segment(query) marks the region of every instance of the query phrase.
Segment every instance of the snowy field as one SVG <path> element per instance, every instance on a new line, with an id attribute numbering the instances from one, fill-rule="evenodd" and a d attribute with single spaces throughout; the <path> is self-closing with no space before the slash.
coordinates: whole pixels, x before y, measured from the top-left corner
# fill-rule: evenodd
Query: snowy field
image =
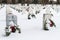
<path id="1" fill-rule="evenodd" d="M 45 6 L 46 9 L 42 9 L 43 8 L 43 6 L 39 6 L 39 9 L 40 9 L 40 13 L 36 15 L 36 18 L 32 18 L 31 20 L 26 19 L 28 18 L 28 12 L 26 12 L 25 10 L 23 12 L 20 12 L 20 13 L 10 7 L 9 7 L 13 14 L 17 15 L 18 18 L 18 25 L 19 25 L 19 27 L 21 28 L 21 34 L 18 33 L 17 31 L 16 33 L 11 33 L 11 35 L 7 37 L 3 35 L 5 35 L 5 27 L 6 27 L 6 4 L 5 7 L 4 7 L 0 9 L 0 40 L 60 40 L 60 5 L 53 5 L 53 7 L 54 9 L 52 9 L 52 7 L 49 7 L 49 9 L 48 10 L 51 10 L 51 11 L 54 16 L 52 17 L 52 20 L 54 20 L 55 23 L 56 25 L 56 28 L 53 27 L 52 28 L 51 27 L 49 31 L 45 31 L 43 30 L 43 15 L 46 12 L 46 10 L 48 7 L 47 6 Z M 36 9 L 33 9 L 34 12 L 35 10 L 39 10 L 36 8 Z M 36 6 L 34 5 L 34 7 Z M 22 14 L 23 13 L 23 14 Z"/>

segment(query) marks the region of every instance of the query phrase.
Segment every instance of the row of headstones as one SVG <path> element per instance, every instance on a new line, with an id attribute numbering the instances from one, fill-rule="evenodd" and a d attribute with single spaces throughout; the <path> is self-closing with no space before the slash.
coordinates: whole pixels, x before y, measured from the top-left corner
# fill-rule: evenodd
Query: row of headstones
<path id="1" fill-rule="evenodd" d="M 50 5 L 46 5 L 36 4 L 30 4 L 28 7 L 26 3 L 23 7 L 21 4 L 16 4 L 18 5 L 11 5 L 10 7 L 14 9 L 19 12 L 21 11 L 19 10 L 23 10 L 28 8 L 29 6 L 30 9 L 39 10 L 44 9 L 48 6 Z M 53 7 L 58 5 L 51 5 L 52 8 L 55 9 L 59 7 L 55 7 L 55 8 Z"/>
<path id="2" fill-rule="evenodd" d="M 53 9 L 56 10 L 56 8 L 58 8 L 58 7 L 56 7 L 54 8 L 54 6 L 57 6 L 57 5 L 40 5 L 40 4 L 32 4 L 28 6 L 25 4 L 25 6 L 21 6 L 21 4 L 9 5 L 11 8 L 17 11 L 20 13 L 20 12 L 27 11 L 28 12 L 28 19 L 31 19 L 31 17 L 35 18 L 35 15 L 40 13 L 40 11 L 43 11 L 45 9 L 49 6 Z M 41 10 L 42 8 L 43 10 Z M 34 13 L 32 13 L 34 11 Z M 31 11 L 32 11 L 32 12 Z"/>

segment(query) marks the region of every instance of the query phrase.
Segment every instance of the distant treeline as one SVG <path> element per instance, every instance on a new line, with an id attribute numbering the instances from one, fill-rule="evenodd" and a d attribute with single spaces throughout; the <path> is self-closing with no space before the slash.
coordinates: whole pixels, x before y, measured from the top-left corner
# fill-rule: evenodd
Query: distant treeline
<path id="1" fill-rule="evenodd" d="M 15 4 L 19 3 L 23 4 L 27 3 L 28 4 L 60 4 L 60 0 L 54 0 L 56 1 L 52 0 L 0 0 L 0 4 L 3 4 L 1 3 L 6 4 Z"/>

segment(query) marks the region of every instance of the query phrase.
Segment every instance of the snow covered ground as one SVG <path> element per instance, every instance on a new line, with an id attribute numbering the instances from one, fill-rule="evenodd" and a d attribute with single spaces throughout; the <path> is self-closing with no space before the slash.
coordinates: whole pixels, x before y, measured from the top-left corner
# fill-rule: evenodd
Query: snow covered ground
<path id="1" fill-rule="evenodd" d="M 28 13 L 24 11 L 22 15 L 22 13 L 19 13 L 15 10 L 11 8 L 9 9 L 11 10 L 13 14 L 17 15 L 18 19 L 18 24 L 21 29 L 21 34 L 17 33 L 19 32 L 13 33 L 9 36 L 8 37 L 4 36 L 5 34 L 5 30 L 4 30 L 6 26 L 6 5 L 4 8 L 0 9 L 0 40 L 60 40 L 60 14 L 59 5 L 58 7 L 54 6 L 53 5 L 54 11 L 51 7 L 49 10 L 51 10 L 53 15 L 55 16 L 52 17 L 56 25 L 56 28 L 54 28 L 54 27 L 49 30 L 50 31 L 46 31 L 42 30 L 43 26 L 43 15 L 45 12 L 47 8 L 47 7 L 46 5 L 46 9 L 39 9 L 41 10 L 39 14 L 36 15 L 36 18 L 33 18 L 30 20 L 27 19 Z M 58 8 L 58 12 L 57 9 L 56 8 Z M 24 15 L 24 13 L 25 13 L 25 14 Z M 26 13 L 27 13 L 27 14 L 26 15 Z"/>

